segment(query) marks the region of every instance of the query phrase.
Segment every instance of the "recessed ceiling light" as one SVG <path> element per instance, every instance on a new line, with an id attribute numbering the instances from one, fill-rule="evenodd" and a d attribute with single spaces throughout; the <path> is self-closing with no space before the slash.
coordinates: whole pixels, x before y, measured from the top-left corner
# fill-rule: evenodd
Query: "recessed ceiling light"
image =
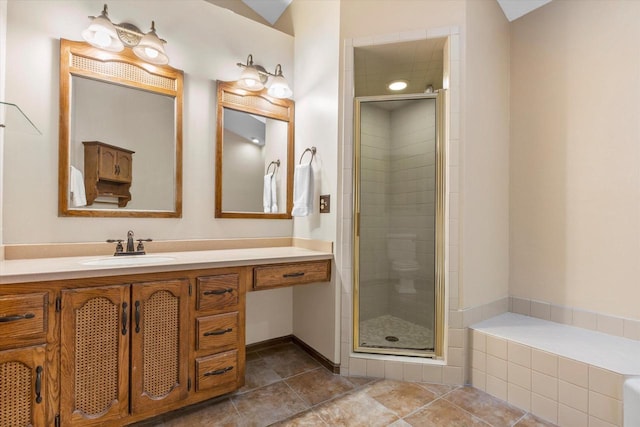
<path id="1" fill-rule="evenodd" d="M 253 138 L 252 136 L 251 141 L 256 144 L 260 144 L 260 140 L 258 138 L 254 137 Z"/>
<path id="2" fill-rule="evenodd" d="M 399 91 L 405 89 L 408 85 L 407 81 L 403 80 L 397 80 L 393 81 L 388 84 L 388 88 L 393 91 Z"/>

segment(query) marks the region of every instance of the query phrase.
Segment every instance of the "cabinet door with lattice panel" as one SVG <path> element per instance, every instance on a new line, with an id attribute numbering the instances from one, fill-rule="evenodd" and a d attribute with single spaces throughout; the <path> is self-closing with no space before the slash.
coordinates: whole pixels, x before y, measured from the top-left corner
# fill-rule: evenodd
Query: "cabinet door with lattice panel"
<path id="1" fill-rule="evenodd" d="M 187 279 L 138 283 L 132 285 L 132 314 L 133 318 L 131 344 L 131 402 L 133 414 L 139 414 L 154 410 L 186 398 L 188 394 L 187 381 L 188 383 L 189 331 L 189 283 Z"/>
<path id="2" fill-rule="evenodd" d="M 34 426 L 45 426 L 45 401 L 46 383 L 44 379 L 45 350 L 44 346 L 31 347 L 12 350 L 0 351 L 0 426 L 13 426 L 17 427 Z"/>
<path id="3" fill-rule="evenodd" d="M 61 384 L 60 413 L 62 425 L 99 425 L 128 416 L 129 361 L 130 305 L 130 287 L 127 285 L 67 290 L 62 292 L 61 335 L 61 369 L 60 378 Z"/>

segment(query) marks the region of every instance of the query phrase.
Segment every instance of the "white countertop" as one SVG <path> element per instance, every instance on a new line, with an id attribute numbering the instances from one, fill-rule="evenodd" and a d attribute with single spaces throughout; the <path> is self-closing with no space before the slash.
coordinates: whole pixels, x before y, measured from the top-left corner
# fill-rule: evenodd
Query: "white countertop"
<path id="1" fill-rule="evenodd" d="M 333 258 L 333 253 L 311 250 L 298 247 L 279 247 L 211 250 L 156 253 L 134 257 L 167 257 L 172 259 L 158 263 L 121 266 L 123 265 L 111 266 L 106 265 L 92 266 L 82 264 L 88 261 L 106 258 L 114 258 L 109 256 L 94 256 L 24 259 L 0 261 L 0 284 L 20 283 L 42 281 L 68 279 L 111 276 L 196 269 L 217 268 L 257 264 L 268 264 L 288 262 L 320 260 Z"/>

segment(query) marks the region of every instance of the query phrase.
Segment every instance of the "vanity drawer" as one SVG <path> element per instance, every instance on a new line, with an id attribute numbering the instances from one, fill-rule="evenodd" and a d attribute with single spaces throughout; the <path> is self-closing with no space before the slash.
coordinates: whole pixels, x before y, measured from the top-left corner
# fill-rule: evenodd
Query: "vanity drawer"
<path id="1" fill-rule="evenodd" d="M 2 345 L 17 342 L 24 342 L 25 337 L 35 339 L 40 338 L 44 341 L 46 335 L 47 325 L 47 313 L 48 293 L 44 292 L 42 293 L 4 295 L 0 296 L 0 341 Z"/>
<path id="2" fill-rule="evenodd" d="M 239 312 L 233 312 L 224 314 L 201 317 L 196 319 L 197 336 L 196 350 L 212 350 L 217 351 L 227 349 L 225 348 L 236 346 L 238 342 Z"/>
<path id="3" fill-rule="evenodd" d="M 236 389 L 238 378 L 238 354 L 236 350 L 226 352 L 202 358 L 196 359 L 196 391 L 218 390 L 218 394 L 222 394 Z"/>
<path id="4" fill-rule="evenodd" d="M 199 277 L 197 279 L 197 310 L 219 310 L 237 306 L 239 302 L 239 282 L 240 278 L 239 274 L 226 274 L 222 275 Z"/>
<path id="5" fill-rule="evenodd" d="M 253 289 L 263 289 L 325 281 L 330 281 L 330 260 L 322 260 L 320 261 L 302 262 L 286 264 L 279 264 L 255 267 L 253 277 Z"/>

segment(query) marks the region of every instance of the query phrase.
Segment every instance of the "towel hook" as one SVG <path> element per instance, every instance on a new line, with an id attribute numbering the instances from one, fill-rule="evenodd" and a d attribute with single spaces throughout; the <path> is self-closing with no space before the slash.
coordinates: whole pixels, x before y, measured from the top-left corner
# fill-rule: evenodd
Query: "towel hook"
<path id="1" fill-rule="evenodd" d="M 269 171 L 272 165 L 274 165 L 274 174 L 276 171 L 278 167 L 279 169 L 280 165 L 280 160 L 278 159 L 275 161 L 270 162 L 267 168 L 266 173 L 267 174 L 269 174 Z"/>
<path id="2" fill-rule="evenodd" d="M 316 148 L 317 147 L 313 146 L 310 148 L 305 149 L 301 155 L 299 162 L 300 165 L 304 156 L 307 152 L 311 152 L 311 158 L 310 162 L 314 160 L 313 159 L 316 153 Z"/>

